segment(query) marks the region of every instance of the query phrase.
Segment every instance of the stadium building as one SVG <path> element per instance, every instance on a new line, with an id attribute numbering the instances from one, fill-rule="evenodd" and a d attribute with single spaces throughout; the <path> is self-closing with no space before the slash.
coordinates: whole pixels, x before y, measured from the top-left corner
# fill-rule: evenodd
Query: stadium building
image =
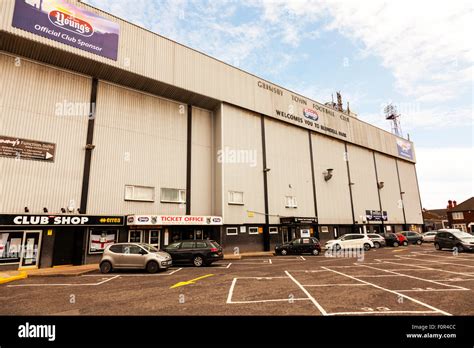
<path id="1" fill-rule="evenodd" d="M 423 222 L 415 165 L 415 153 L 411 142 L 362 121 L 339 105 L 320 103 L 75 0 L 5 0 L 0 3 L 0 268 L 44 267 L 98 262 L 105 245 L 119 241 L 144 242 L 162 246 L 177 240 L 210 238 L 219 241 L 227 252 L 238 252 L 271 250 L 276 243 L 302 236 L 315 236 L 324 241 L 349 232 L 360 233 L 420 229 Z"/>

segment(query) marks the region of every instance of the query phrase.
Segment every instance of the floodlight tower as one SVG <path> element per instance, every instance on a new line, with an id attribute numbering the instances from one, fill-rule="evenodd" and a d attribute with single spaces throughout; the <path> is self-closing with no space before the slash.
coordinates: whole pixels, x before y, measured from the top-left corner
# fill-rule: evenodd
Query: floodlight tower
<path id="1" fill-rule="evenodd" d="M 399 119 L 401 115 L 397 113 L 397 107 L 390 103 L 384 109 L 386 120 L 388 120 L 392 121 L 392 125 L 391 129 L 392 133 L 400 137 L 403 137 Z"/>

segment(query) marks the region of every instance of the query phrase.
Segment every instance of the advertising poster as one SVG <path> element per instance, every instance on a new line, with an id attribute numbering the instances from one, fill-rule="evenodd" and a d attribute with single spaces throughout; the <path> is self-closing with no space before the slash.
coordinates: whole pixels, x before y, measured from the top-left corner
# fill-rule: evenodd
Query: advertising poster
<path id="1" fill-rule="evenodd" d="M 408 141 L 406 141 L 402 139 L 398 139 L 396 140 L 397 144 L 398 154 L 402 157 L 412 160 L 413 160 L 413 153 L 412 144 Z"/>
<path id="2" fill-rule="evenodd" d="M 13 27 L 19 28 L 37 35 L 72 46 L 113 60 L 117 60 L 119 33 L 120 29 L 119 24 L 101 17 L 94 13 L 75 6 L 63 0 L 16 0 L 13 18 Z"/>

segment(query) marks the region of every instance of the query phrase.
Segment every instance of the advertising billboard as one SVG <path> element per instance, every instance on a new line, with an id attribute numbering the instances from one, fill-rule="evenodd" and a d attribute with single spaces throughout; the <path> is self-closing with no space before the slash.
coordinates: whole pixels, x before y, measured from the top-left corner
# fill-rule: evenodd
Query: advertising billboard
<path id="1" fill-rule="evenodd" d="M 119 34 L 120 28 L 118 24 L 102 17 L 94 13 L 75 6 L 63 0 L 16 0 L 13 18 L 13 27 L 19 28 L 37 35 L 72 46 L 113 60 L 117 60 L 118 44 Z"/>

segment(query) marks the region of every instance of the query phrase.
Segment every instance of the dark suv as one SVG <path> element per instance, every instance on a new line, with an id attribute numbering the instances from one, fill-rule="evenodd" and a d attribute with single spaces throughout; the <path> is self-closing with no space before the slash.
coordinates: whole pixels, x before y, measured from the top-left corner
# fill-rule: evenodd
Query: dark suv
<path id="1" fill-rule="evenodd" d="M 437 250 L 442 250 L 440 249 L 446 248 L 454 250 L 456 248 L 458 252 L 466 251 L 470 251 L 474 250 L 474 236 L 468 233 L 461 231 L 452 229 L 450 230 L 439 230 L 435 237 L 434 241 L 434 245 Z"/>
<path id="2" fill-rule="evenodd" d="M 423 238 L 421 234 L 415 232 L 409 231 L 403 231 L 399 233 L 403 235 L 406 237 L 409 244 L 414 244 L 421 245 L 423 241 Z"/>
<path id="3" fill-rule="evenodd" d="M 170 254 L 172 258 L 173 264 L 192 263 L 195 267 L 208 266 L 214 262 L 223 259 L 223 249 L 216 241 L 210 240 L 185 240 L 173 243 L 165 247 L 163 250 Z"/>
<path id="4" fill-rule="evenodd" d="M 287 243 L 276 245 L 275 250 L 276 255 L 298 254 L 309 253 L 313 255 L 317 255 L 321 252 L 321 248 L 320 243 L 318 239 L 314 237 L 306 237 L 304 238 L 298 238 L 291 241 Z"/>

